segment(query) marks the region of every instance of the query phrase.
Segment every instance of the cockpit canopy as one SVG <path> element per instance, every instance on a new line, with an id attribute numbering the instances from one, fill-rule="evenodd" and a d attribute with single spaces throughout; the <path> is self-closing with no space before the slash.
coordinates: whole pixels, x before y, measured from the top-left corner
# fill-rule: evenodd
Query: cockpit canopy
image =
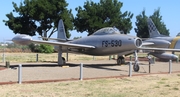
<path id="1" fill-rule="evenodd" d="M 100 29 L 93 33 L 92 35 L 101 35 L 114 34 L 121 34 L 119 30 L 117 28 L 113 27 L 107 27 Z"/>

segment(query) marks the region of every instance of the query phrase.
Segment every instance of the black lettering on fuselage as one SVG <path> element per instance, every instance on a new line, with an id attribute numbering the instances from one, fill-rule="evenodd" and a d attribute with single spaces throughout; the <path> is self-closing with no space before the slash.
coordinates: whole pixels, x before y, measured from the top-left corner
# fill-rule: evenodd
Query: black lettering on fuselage
<path id="1" fill-rule="evenodd" d="M 108 47 L 108 41 L 105 41 L 105 47 Z"/>
<path id="2" fill-rule="evenodd" d="M 107 41 L 109 40 L 106 40 L 102 41 L 102 47 L 118 47 L 122 46 L 122 41 L 120 40 L 111 40 Z"/>

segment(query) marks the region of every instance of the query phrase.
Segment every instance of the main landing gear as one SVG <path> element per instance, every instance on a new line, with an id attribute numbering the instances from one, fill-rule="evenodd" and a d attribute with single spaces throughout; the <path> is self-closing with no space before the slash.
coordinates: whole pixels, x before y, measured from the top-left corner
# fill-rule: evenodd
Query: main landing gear
<path id="1" fill-rule="evenodd" d="M 62 57 L 62 62 L 63 64 L 61 65 L 66 65 L 66 61 L 64 57 Z"/>
<path id="2" fill-rule="evenodd" d="M 125 64 L 125 60 L 123 56 L 119 56 L 117 60 L 117 65 L 120 65 Z"/>
<path id="3" fill-rule="evenodd" d="M 64 57 L 62 57 L 62 48 L 63 47 L 59 46 L 58 51 L 58 64 L 59 66 L 66 65 L 66 61 Z"/>

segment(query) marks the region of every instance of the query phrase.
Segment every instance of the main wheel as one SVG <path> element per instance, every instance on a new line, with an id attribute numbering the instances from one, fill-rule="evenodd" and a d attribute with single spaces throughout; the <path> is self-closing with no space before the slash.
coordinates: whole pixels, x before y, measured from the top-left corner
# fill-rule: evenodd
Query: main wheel
<path id="1" fill-rule="evenodd" d="M 66 61 L 64 57 L 62 57 L 63 65 L 66 65 Z"/>
<path id="2" fill-rule="evenodd" d="M 117 65 L 120 65 L 125 64 L 125 60 L 123 56 L 119 56 L 117 60 Z"/>
<path id="3" fill-rule="evenodd" d="M 117 65 L 121 65 L 122 61 L 119 57 L 117 60 Z"/>
<path id="4" fill-rule="evenodd" d="M 125 64 L 125 60 L 123 56 L 121 59 L 121 62 L 122 60 L 121 64 Z"/>

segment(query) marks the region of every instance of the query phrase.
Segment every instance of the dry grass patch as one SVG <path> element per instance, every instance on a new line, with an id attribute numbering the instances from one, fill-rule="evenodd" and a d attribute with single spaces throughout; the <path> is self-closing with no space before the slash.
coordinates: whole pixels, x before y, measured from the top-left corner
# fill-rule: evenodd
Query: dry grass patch
<path id="1" fill-rule="evenodd" d="M 173 74 L 169 75 L 163 74 L 165 75 L 159 75 L 139 76 L 128 78 L 130 77 L 128 77 L 120 79 L 121 78 L 105 79 L 90 80 L 78 81 L 73 81 L 61 82 L 49 83 L 29 84 L 22 84 L 4 85 L 0 86 L 0 92 L 1 90 L 0 96 L 3 97 L 17 97 L 21 96 L 26 97 L 48 97 L 46 96 L 53 97 L 153 97 L 177 97 L 180 95 L 179 91 L 180 87 L 180 83 L 179 78 L 180 80 L 179 74 Z"/>
<path id="2" fill-rule="evenodd" d="M 5 61 L 16 62 L 36 62 L 37 54 L 38 54 L 38 62 L 57 62 L 58 58 L 58 53 L 45 54 L 45 53 L 6 53 L 5 51 Z M 109 56 L 93 56 L 81 54 L 75 54 L 69 53 L 69 56 L 68 54 L 69 59 L 67 60 L 72 61 L 81 61 L 79 60 L 83 61 L 98 60 L 109 60 L 110 58 L 114 59 L 113 58 L 117 59 L 117 55 L 112 55 L 111 57 Z M 140 53 L 139 55 L 138 53 L 139 57 L 144 57 L 148 54 L 144 53 Z M 63 53 L 62 55 L 65 59 L 66 57 L 66 53 Z M 0 59 L 3 59 L 3 56 L 0 56 Z M 128 55 L 127 58 L 129 57 Z M 131 56 L 133 56 L 132 54 Z"/>
<path id="3" fill-rule="evenodd" d="M 36 62 L 37 54 L 38 54 L 38 62 L 57 62 L 58 56 L 58 54 L 56 53 L 48 54 L 42 53 L 5 53 L 5 59 L 6 61 L 15 62 Z M 108 60 L 109 58 L 109 56 L 96 56 L 96 57 L 80 54 L 69 54 L 69 61 L 73 61 L 86 60 L 86 61 L 89 60 Z M 66 58 L 66 52 L 65 54 L 64 52 L 62 56 Z M 3 59 L 3 56 L 0 56 L 0 59 Z"/>

